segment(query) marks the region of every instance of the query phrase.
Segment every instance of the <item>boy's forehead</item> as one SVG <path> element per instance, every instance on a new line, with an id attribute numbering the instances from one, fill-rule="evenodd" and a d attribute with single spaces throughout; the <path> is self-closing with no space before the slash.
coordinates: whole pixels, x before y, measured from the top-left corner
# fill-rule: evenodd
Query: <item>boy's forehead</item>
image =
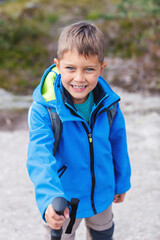
<path id="1" fill-rule="evenodd" d="M 70 63 L 68 62 L 75 62 L 75 60 L 78 61 L 83 61 L 83 63 L 89 63 L 89 62 L 93 64 L 95 63 L 95 64 L 99 63 L 98 56 L 96 55 L 91 55 L 91 54 L 89 55 L 81 54 L 75 49 L 71 50 L 69 50 L 65 52 L 60 60 L 61 61 Z"/>

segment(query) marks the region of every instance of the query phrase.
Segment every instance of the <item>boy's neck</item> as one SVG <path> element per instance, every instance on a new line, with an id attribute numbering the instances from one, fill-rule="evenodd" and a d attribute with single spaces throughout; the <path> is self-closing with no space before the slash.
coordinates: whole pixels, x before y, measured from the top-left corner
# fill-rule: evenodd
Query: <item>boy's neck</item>
<path id="1" fill-rule="evenodd" d="M 92 109 L 94 102 L 93 93 L 92 90 L 88 96 L 87 100 L 83 103 L 78 104 L 74 104 L 75 108 L 78 110 L 79 114 L 83 117 L 85 121 L 89 123 L 89 120 Z"/>

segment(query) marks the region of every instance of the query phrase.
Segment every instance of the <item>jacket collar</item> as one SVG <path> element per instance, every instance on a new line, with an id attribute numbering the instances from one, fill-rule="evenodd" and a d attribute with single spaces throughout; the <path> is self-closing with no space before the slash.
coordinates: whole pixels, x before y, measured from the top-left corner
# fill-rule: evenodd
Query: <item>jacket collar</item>
<path id="1" fill-rule="evenodd" d="M 95 105 L 98 105 L 100 101 L 106 96 L 107 98 L 108 96 L 108 93 L 107 96 L 106 95 L 106 93 L 103 89 L 101 85 L 99 84 L 101 83 L 97 83 L 97 85 L 93 91 L 94 101 Z M 71 96 L 67 90 L 62 86 L 62 95 L 63 103 L 71 106 L 74 110 L 75 107 L 73 103 L 72 97 Z"/>

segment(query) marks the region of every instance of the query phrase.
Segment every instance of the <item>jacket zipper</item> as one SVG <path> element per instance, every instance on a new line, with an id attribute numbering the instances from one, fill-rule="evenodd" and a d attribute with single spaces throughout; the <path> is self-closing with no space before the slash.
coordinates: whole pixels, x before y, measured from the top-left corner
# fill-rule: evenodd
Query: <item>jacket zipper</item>
<path id="1" fill-rule="evenodd" d="M 91 174 L 92 180 L 91 197 L 91 201 L 92 207 L 94 214 L 98 214 L 97 213 L 94 202 L 94 197 L 95 183 L 95 179 L 94 164 L 94 159 L 93 144 L 92 133 L 89 133 L 88 136 L 90 151 L 91 160 L 90 163 Z"/>
<path id="2" fill-rule="evenodd" d="M 82 123 L 85 130 L 87 134 L 89 143 L 90 155 L 90 168 L 92 181 L 91 194 L 91 201 L 92 209 L 95 215 L 96 213 L 97 215 L 96 207 L 95 209 L 94 197 L 95 183 L 95 179 L 94 164 L 94 155 L 93 144 L 92 133 L 89 133 L 88 129 L 85 124 L 86 123 Z"/>

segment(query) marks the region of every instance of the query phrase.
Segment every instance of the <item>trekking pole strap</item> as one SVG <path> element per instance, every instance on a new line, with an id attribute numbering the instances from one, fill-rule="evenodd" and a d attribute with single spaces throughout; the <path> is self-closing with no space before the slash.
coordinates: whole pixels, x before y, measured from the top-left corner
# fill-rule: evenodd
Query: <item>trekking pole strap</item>
<path id="1" fill-rule="evenodd" d="M 79 199 L 75 198 L 72 198 L 70 203 L 69 201 L 69 206 L 71 206 L 70 219 L 70 221 L 68 225 L 65 233 L 68 234 L 70 234 L 72 231 L 72 229 L 76 219 L 76 214 L 79 202 Z"/>

